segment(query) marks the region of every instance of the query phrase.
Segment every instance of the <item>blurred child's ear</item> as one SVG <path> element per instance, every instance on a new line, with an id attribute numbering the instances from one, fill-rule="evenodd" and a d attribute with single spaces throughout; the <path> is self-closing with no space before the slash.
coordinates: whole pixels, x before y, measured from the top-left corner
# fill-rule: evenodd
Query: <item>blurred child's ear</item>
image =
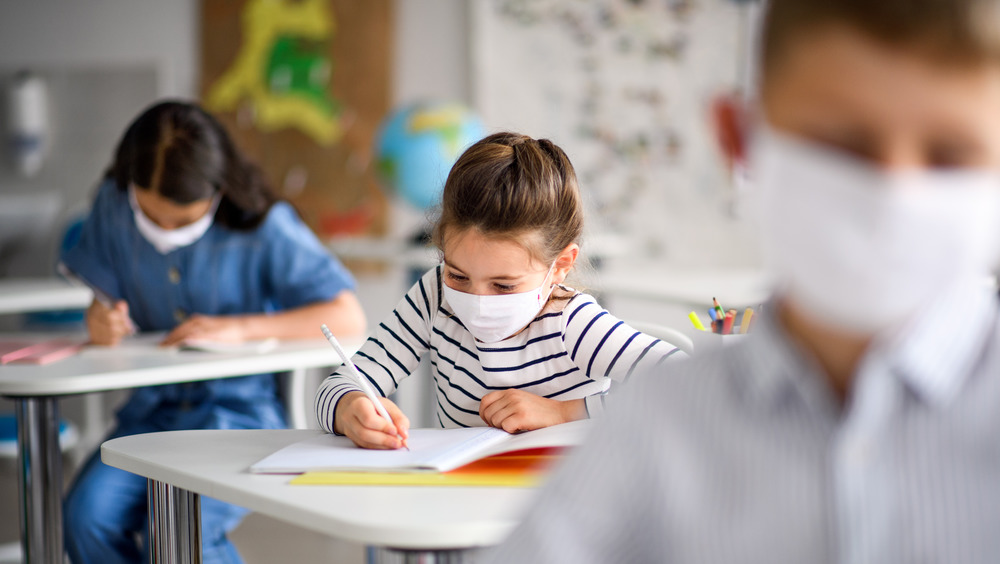
<path id="1" fill-rule="evenodd" d="M 552 283 L 557 284 L 561 284 L 565 279 L 574 266 L 579 254 L 580 248 L 577 243 L 572 243 L 561 251 L 554 264 Z"/>
<path id="2" fill-rule="evenodd" d="M 723 94 L 714 98 L 711 107 L 711 118 L 716 140 L 728 167 L 731 171 L 735 166 L 745 164 L 747 155 L 747 141 L 748 133 L 747 129 L 746 110 L 738 94 Z"/>

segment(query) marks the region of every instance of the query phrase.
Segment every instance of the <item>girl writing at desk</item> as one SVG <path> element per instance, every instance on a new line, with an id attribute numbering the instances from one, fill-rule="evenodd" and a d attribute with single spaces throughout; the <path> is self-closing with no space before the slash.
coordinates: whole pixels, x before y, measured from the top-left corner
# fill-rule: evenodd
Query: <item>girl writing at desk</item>
<path id="1" fill-rule="evenodd" d="M 270 337 L 287 338 L 315 337 L 320 323 L 328 323 L 336 334 L 356 334 L 364 331 L 364 318 L 349 273 L 322 246 L 288 203 L 278 201 L 259 171 L 240 154 L 220 124 L 202 109 L 188 103 L 166 102 L 149 107 L 126 130 L 100 187 L 78 244 L 62 256 L 64 265 L 117 301 L 109 307 L 95 300 L 85 316 L 91 339 L 95 344 L 116 345 L 133 330 L 166 332 L 165 346 L 193 339 L 236 342 Z M 158 431 L 186 429 L 284 428 L 285 416 L 272 373 L 209 381 L 137 389 L 117 414 L 117 426 L 111 437 Z M 149 561 L 135 538 L 146 534 L 146 479 L 102 464 L 97 452 L 82 469 L 65 502 L 66 549 L 75 564 Z M 202 498 L 204 562 L 240 562 L 239 556 L 226 535 L 243 517 L 245 509 Z"/>
<path id="2" fill-rule="evenodd" d="M 436 419 L 441 427 L 495 426 L 511 432 L 534 429 L 593 416 L 600 411 L 611 380 L 624 381 L 635 372 L 684 355 L 675 347 L 634 330 L 602 309 L 591 296 L 561 285 L 576 263 L 583 226 L 581 197 L 572 165 L 563 151 L 551 142 L 512 133 L 499 133 L 485 138 L 468 149 L 454 165 L 444 188 L 441 214 L 433 237 L 443 256 L 442 264 L 423 275 L 352 360 L 383 397 L 392 393 L 402 379 L 414 372 L 423 353 L 429 353 L 436 386 Z M 323 382 L 316 397 L 317 419 L 326 431 L 346 435 L 360 446 L 370 448 L 400 448 L 410 423 L 391 400 L 381 399 L 395 424 L 380 417 L 372 403 L 342 368 Z"/>

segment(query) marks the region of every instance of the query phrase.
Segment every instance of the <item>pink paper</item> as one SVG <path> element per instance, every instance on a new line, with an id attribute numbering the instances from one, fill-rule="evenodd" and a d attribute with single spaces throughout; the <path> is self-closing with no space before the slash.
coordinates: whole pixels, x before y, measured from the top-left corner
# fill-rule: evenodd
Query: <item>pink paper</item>
<path id="1" fill-rule="evenodd" d="M 57 339 L 40 343 L 32 347 L 29 353 L 18 357 L 14 362 L 21 364 L 34 364 L 39 365 L 51 363 L 66 358 L 75 354 L 82 348 L 85 343 L 79 341 L 66 339 Z"/>
<path id="2" fill-rule="evenodd" d="M 5 342 L 0 342 L 0 364 L 6 364 L 14 361 L 29 355 L 38 348 L 39 343 L 30 341 L 7 341 Z"/>

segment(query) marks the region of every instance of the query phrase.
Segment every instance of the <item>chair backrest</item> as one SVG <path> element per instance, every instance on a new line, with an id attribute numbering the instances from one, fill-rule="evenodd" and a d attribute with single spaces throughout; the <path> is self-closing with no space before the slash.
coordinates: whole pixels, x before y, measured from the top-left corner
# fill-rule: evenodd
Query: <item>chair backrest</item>
<path id="1" fill-rule="evenodd" d="M 680 331 L 676 329 L 655 323 L 640 321 L 627 321 L 628 325 L 637 330 L 668 343 L 677 347 L 682 351 L 689 355 L 694 354 L 694 344 L 692 339 Z"/>

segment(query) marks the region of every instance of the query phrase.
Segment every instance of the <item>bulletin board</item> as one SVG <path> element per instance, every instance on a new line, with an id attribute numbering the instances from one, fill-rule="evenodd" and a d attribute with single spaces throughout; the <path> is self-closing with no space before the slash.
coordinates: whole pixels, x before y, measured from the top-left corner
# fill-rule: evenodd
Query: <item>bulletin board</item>
<path id="1" fill-rule="evenodd" d="M 388 201 L 377 186 L 372 170 L 374 141 L 379 124 L 390 108 L 393 41 L 392 0 L 201 0 L 201 98 L 206 108 L 219 118 L 248 157 L 260 166 L 280 195 L 294 204 L 306 222 L 322 238 L 346 235 L 380 235 L 386 232 Z"/>
<path id="2" fill-rule="evenodd" d="M 472 4 L 474 103 L 491 129 L 513 129 L 537 137 L 548 137 L 564 148 L 575 166 L 588 208 L 588 229 L 620 234 L 632 253 L 676 263 L 694 264 L 755 262 L 752 234 L 735 207 L 733 183 L 720 158 L 710 126 L 709 107 L 713 95 L 738 88 L 745 80 L 748 38 L 748 3 L 726 0 L 485 0 Z"/>

